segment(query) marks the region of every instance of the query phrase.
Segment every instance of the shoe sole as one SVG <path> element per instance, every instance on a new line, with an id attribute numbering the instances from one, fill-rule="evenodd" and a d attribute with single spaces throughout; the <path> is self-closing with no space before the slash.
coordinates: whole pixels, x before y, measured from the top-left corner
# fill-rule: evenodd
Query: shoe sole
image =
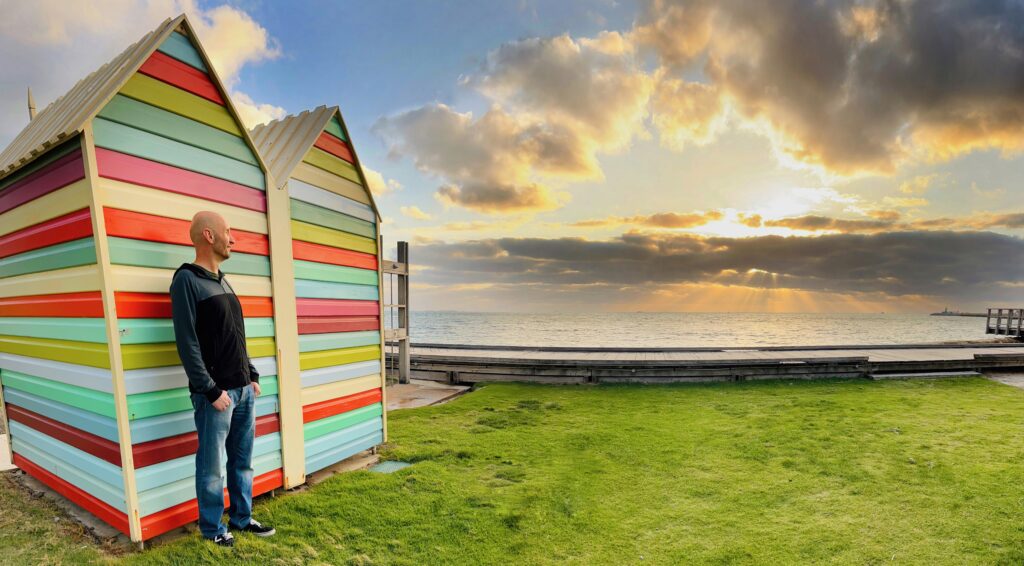
<path id="1" fill-rule="evenodd" d="M 262 537 L 267 537 L 272 536 L 276 534 L 276 529 L 270 529 L 272 530 L 262 533 L 249 532 L 252 534 L 255 536 Z"/>

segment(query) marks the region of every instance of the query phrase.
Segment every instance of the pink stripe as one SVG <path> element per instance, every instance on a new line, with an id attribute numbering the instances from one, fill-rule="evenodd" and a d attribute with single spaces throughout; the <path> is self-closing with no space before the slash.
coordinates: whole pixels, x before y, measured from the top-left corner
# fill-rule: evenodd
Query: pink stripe
<path id="1" fill-rule="evenodd" d="M 100 176 L 121 181 L 235 206 L 261 212 L 266 212 L 266 198 L 264 192 L 216 178 L 98 147 L 96 153 L 98 171 Z"/>
<path id="2" fill-rule="evenodd" d="M 6 212 L 76 181 L 84 178 L 84 169 L 81 151 L 76 151 L 59 159 L 42 169 L 31 174 L 0 191 L 0 214 Z"/>
<path id="3" fill-rule="evenodd" d="M 325 317 L 348 316 L 379 316 L 379 302 L 373 301 L 342 299 L 327 299 L 297 298 L 297 313 L 299 317 Z"/>

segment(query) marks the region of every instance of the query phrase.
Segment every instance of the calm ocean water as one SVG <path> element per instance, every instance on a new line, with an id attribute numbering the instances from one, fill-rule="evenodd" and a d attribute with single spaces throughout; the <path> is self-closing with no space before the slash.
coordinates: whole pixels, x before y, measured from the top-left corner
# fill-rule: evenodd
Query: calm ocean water
<path id="1" fill-rule="evenodd" d="M 985 319 L 970 317 L 938 317 L 914 314 L 778 314 L 756 313 L 561 313 L 539 314 L 412 311 L 410 323 L 413 343 L 429 343 L 490 345 L 597 347 L 671 347 L 896 344 L 985 339 Z"/>

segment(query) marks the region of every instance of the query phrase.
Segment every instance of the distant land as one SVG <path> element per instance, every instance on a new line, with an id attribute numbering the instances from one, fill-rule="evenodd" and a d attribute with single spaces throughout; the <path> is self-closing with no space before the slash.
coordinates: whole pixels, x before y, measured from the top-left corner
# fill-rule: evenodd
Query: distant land
<path id="1" fill-rule="evenodd" d="M 940 312 L 932 313 L 931 312 L 931 316 L 948 316 L 971 317 L 983 317 L 987 318 L 988 315 L 985 313 L 975 313 L 956 311 L 951 311 L 947 308 Z"/>

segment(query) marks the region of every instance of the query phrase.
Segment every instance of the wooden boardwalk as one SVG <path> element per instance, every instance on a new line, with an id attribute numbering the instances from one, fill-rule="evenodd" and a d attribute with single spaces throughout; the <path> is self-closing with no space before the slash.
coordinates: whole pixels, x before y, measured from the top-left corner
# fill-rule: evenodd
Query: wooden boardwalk
<path id="1" fill-rule="evenodd" d="M 640 349 L 483 347 L 432 345 L 413 346 L 411 353 L 412 378 L 457 383 L 470 383 L 490 381 L 528 381 L 556 383 L 633 382 L 657 383 L 684 381 L 733 381 L 759 379 L 850 377 L 879 377 L 979 372 L 989 369 L 1024 368 L 1024 344 L 989 344 L 775 348 L 718 348 Z"/>

